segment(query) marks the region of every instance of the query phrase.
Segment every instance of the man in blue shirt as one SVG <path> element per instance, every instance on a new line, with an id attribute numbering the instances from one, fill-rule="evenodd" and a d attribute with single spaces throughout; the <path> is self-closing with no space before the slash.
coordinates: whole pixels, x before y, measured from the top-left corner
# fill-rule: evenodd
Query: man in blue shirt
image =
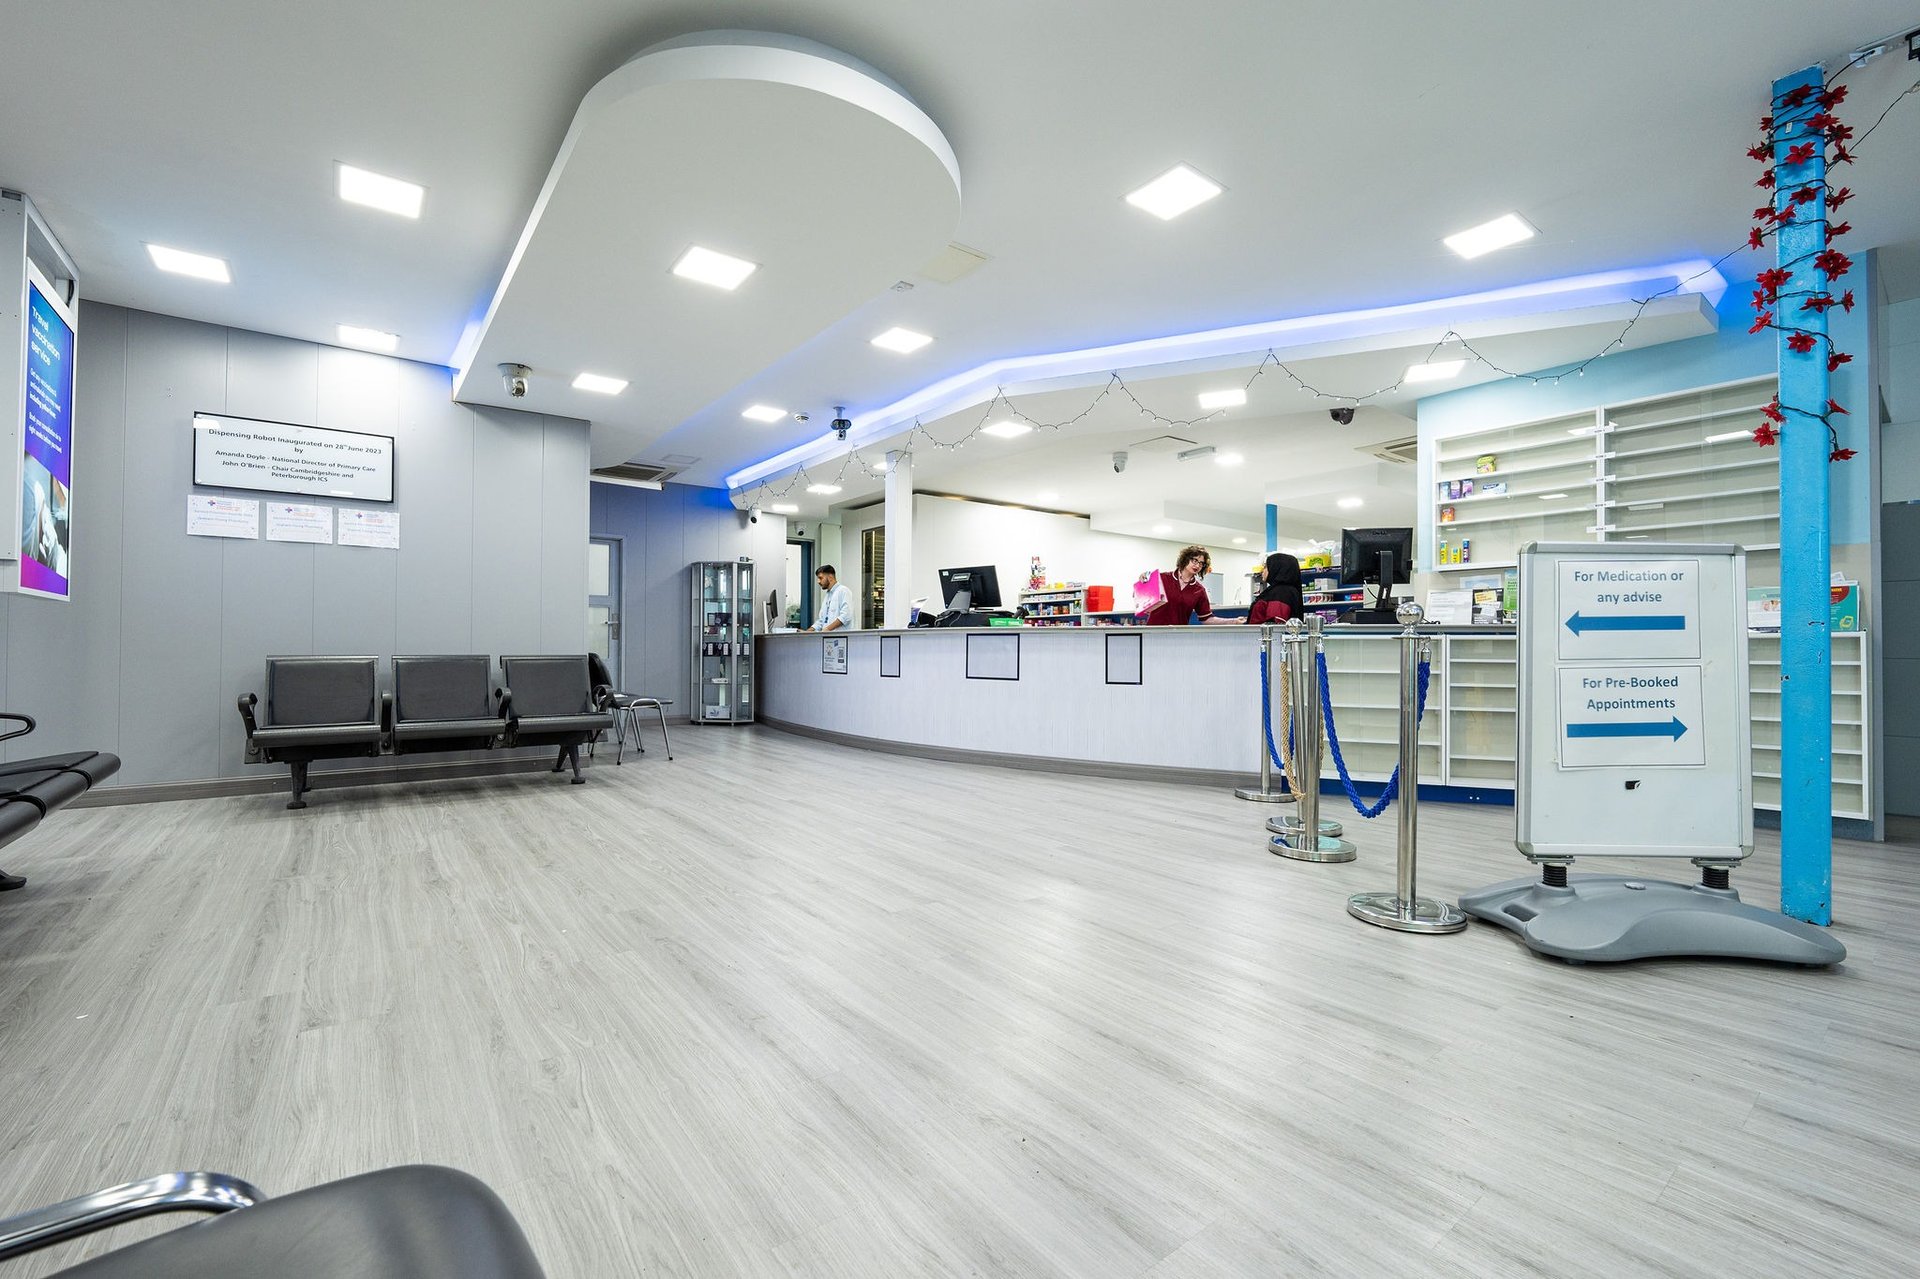
<path id="1" fill-rule="evenodd" d="M 824 596 L 814 630 L 828 632 L 855 628 L 851 591 L 844 585 L 838 583 L 836 569 L 830 565 L 824 565 L 815 572 L 816 581 Z"/>

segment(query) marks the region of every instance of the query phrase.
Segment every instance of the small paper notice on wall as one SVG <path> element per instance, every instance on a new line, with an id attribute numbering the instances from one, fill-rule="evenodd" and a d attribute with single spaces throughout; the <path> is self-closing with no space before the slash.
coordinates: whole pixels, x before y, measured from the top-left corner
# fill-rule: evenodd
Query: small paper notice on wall
<path id="1" fill-rule="evenodd" d="M 398 549 L 400 542 L 399 515 L 398 511 L 341 508 L 338 513 L 338 541 L 340 545 L 369 547 L 385 549 Z"/>
<path id="2" fill-rule="evenodd" d="M 258 500 L 209 496 L 202 494 L 189 494 L 187 501 L 187 534 L 194 536 L 252 539 L 259 538 Z"/>
<path id="3" fill-rule="evenodd" d="M 268 540 L 305 543 L 330 544 L 333 540 L 333 512 L 331 507 L 306 504 L 293 504 L 275 501 L 267 503 L 266 535 Z"/>

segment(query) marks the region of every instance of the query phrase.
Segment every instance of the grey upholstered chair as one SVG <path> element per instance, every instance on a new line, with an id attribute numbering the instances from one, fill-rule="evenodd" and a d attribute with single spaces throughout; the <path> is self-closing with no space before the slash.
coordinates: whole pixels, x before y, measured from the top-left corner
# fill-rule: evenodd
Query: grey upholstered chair
<path id="1" fill-rule="evenodd" d="M 302 656 L 269 658 L 266 665 L 264 717 L 256 722 L 255 709 L 261 701 L 254 693 L 241 696 L 238 708 L 247 732 L 246 755 L 247 762 L 285 762 L 292 776 L 291 810 L 305 807 L 309 761 L 316 759 L 380 755 L 384 733 L 377 717 L 377 657 Z"/>
<path id="2" fill-rule="evenodd" d="M 491 658 L 484 655 L 397 656 L 392 659 L 393 690 L 383 697 L 382 719 L 393 754 L 489 749 L 507 733 L 507 721 L 492 697 Z"/>

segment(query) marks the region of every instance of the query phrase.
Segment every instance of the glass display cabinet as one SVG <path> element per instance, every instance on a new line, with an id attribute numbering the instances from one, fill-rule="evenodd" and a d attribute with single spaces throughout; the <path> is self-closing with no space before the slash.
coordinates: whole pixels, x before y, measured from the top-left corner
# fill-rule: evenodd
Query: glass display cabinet
<path id="1" fill-rule="evenodd" d="M 737 724 L 753 722 L 755 678 L 753 564 L 749 559 L 734 561 L 704 561 L 692 563 L 690 570 L 693 638 L 691 664 L 693 722 L 697 724 Z"/>

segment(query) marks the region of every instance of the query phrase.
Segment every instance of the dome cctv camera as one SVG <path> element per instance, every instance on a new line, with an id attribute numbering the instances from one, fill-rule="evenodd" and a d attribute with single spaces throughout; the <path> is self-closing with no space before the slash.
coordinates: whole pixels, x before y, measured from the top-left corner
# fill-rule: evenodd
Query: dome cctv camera
<path id="1" fill-rule="evenodd" d="M 528 391 L 528 382 L 532 372 L 531 367 L 518 363 L 502 363 L 497 366 L 503 381 L 503 387 L 511 398 L 524 398 Z"/>
<path id="2" fill-rule="evenodd" d="M 1117 474 L 1125 471 L 1128 461 L 1128 453 L 1124 451 L 1116 451 L 1111 456 L 1113 471 Z"/>
<path id="3" fill-rule="evenodd" d="M 757 524 L 759 515 L 759 510 L 758 506 L 748 507 L 748 515 L 749 523 L 753 524 Z"/>
<path id="4" fill-rule="evenodd" d="M 1340 406 L 1329 410 L 1330 417 L 1336 424 L 1347 425 L 1353 422 L 1355 415 L 1355 409 L 1351 406 Z"/>
<path id="5" fill-rule="evenodd" d="M 836 415 L 830 425 L 838 440 L 845 441 L 853 423 L 844 416 L 845 412 L 844 406 L 835 406 Z"/>

